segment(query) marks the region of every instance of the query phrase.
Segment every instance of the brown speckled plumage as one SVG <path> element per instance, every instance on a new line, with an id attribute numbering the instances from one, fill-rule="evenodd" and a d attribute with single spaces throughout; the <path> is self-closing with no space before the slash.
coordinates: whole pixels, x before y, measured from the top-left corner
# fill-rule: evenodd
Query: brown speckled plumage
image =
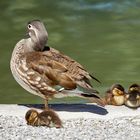
<path id="1" fill-rule="evenodd" d="M 93 98 L 97 98 L 97 104 L 99 101 L 102 105 L 102 101 L 97 93 L 99 93 L 95 90 L 94 90 L 90 82 L 90 79 L 94 79 L 98 81 L 98 80 L 89 74 L 79 63 L 67 56 L 61 53 L 57 50 L 53 48 L 49 47 L 45 47 L 46 43 L 48 39 L 48 34 L 42 22 L 35 20 L 36 21 L 31 21 L 28 25 L 28 29 L 30 37 L 26 39 L 23 39 L 17 43 L 13 52 L 11 60 L 11 70 L 14 77 L 19 84 L 25 89 L 31 93 L 39 96 L 47 100 L 48 100 L 48 98 L 56 97 L 55 95 L 60 94 L 65 96 L 70 94 L 67 93 L 72 90 L 78 89 L 78 87 L 83 88 L 88 94 L 93 95 L 92 99 Z M 76 96 L 81 96 L 86 97 L 79 93 L 78 95 L 76 92 Z"/>
<path id="2" fill-rule="evenodd" d="M 61 128 L 62 126 L 62 122 L 57 114 L 58 113 L 56 113 L 51 109 L 43 111 L 39 113 L 40 112 L 36 112 L 38 111 L 34 109 L 31 109 L 27 111 L 25 117 L 26 120 L 28 125 L 37 126 L 42 126 L 53 127 L 53 126 L 57 128 Z"/>

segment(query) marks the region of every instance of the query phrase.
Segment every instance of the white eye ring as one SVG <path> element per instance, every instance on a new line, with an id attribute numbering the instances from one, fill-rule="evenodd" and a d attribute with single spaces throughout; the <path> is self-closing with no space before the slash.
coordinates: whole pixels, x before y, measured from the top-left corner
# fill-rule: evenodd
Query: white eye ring
<path id="1" fill-rule="evenodd" d="M 29 30 L 32 26 L 31 24 L 28 24 L 28 25 Z"/>

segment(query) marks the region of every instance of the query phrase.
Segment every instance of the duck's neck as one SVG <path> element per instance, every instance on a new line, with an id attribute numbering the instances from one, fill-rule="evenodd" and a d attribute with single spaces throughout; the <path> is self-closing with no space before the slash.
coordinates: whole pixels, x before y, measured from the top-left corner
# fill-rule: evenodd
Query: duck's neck
<path id="1" fill-rule="evenodd" d="M 48 37 L 48 35 L 46 31 L 42 32 L 31 32 L 29 33 L 30 37 L 30 38 L 27 39 L 27 45 L 33 49 L 33 50 L 38 51 L 42 51 L 43 50 L 45 45 L 46 45 Z"/>
<path id="2" fill-rule="evenodd" d="M 30 38 L 26 39 L 26 45 L 24 49 L 25 53 L 28 52 L 38 51 L 42 51 L 43 50 L 45 45 L 42 45 L 39 41 L 35 41 Z"/>

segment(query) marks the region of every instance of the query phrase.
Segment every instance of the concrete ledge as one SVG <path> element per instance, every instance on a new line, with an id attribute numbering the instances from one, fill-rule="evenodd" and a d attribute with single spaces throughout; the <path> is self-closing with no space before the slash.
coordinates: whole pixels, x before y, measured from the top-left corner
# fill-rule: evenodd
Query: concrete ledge
<path id="1" fill-rule="evenodd" d="M 100 119 L 110 119 L 122 117 L 131 116 L 140 116 L 140 108 L 136 109 L 132 109 L 125 106 L 110 106 L 112 105 L 105 106 L 105 108 L 98 106 L 94 104 L 53 104 L 49 106 L 56 111 L 60 117 L 60 118 L 65 120 L 72 119 L 84 118 L 85 119 L 95 119 L 93 118 Z M 38 110 L 39 111 L 41 111 L 43 107 L 43 105 L 24 104 L 22 104 L 18 105 L 16 104 L 1 104 L 0 107 L 0 115 L 13 116 L 24 116 L 28 109 L 34 108 Z"/>
<path id="2" fill-rule="evenodd" d="M 131 109 L 124 106 L 109 106 L 109 105 L 104 108 L 97 106 L 94 104 L 53 104 L 49 106 L 56 111 L 60 117 L 63 123 L 63 128 L 59 129 L 40 126 L 41 127 L 35 127 L 27 125 L 24 117 L 26 112 L 31 108 L 37 108 L 39 112 L 44 105 L 31 105 L 1 104 L 0 107 L 0 140 L 8 140 L 6 139 L 15 140 L 119 140 L 134 140 L 132 139 L 139 140 L 140 138 L 140 108 L 136 109 Z"/>

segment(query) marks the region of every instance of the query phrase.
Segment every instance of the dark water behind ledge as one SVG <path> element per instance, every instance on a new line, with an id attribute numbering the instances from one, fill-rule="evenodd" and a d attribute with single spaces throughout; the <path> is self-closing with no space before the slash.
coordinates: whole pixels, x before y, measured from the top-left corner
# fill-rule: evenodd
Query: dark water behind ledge
<path id="1" fill-rule="evenodd" d="M 22 1 L 18 0 L 12 0 L 10 1 L 0 0 L 0 15 L 1 19 L 0 24 L 0 72 L 0 103 L 41 103 L 42 101 L 39 97 L 29 94 L 16 83 L 11 74 L 9 67 L 9 63 L 12 51 L 17 41 L 24 37 L 25 33 L 25 28 L 27 21 L 34 19 L 39 19 L 43 20 L 47 28 L 49 35 L 49 45 L 72 57 L 86 67 L 88 71 L 100 80 L 103 84 L 99 84 L 93 81 L 92 83 L 97 90 L 101 92 L 102 96 L 106 89 L 114 83 L 120 83 L 127 89 L 130 84 L 135 83 L 140 83 L 140 44 L 140 0 L 117 0 L 119 1 L 111 0 L 79 0 L 75 1 L 61 0 L 41 0 L 43 1 L 33 0 L 30 1 L 26 0 Z M 84 100 L 73 98 L 67 98 L 69 99 L 57 100 L 52 100 L 52 102 L 84 102 Z"/>

